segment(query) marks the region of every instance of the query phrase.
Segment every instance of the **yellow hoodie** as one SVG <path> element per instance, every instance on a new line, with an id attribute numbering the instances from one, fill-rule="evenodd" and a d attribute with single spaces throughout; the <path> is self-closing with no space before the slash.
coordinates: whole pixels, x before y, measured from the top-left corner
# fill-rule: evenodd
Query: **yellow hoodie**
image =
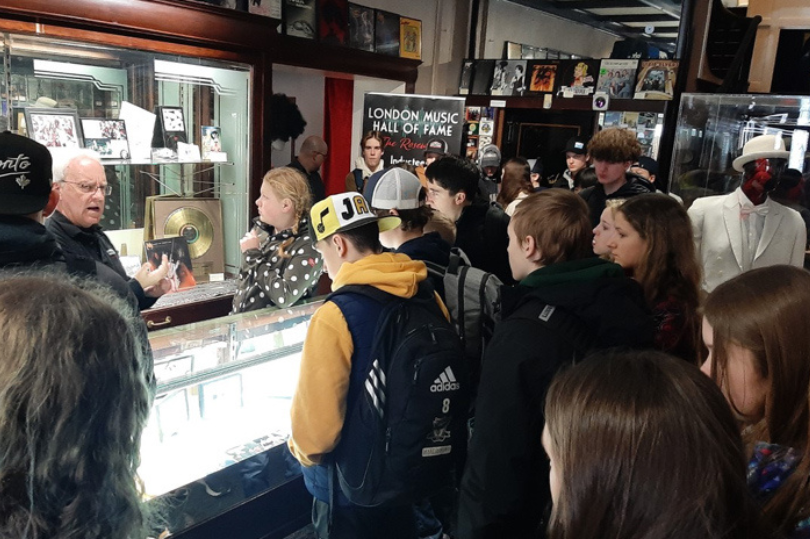
<path id="1" fill-rule="evenodd" d="M 320 463 L 324 455 L 332 451 L 339 441 L 346 410 L 346 397 L 349 385 L 353 345 L 351 334 L 341 311 L 333 302 L 325 302 L 312 316 L 303 348 L 298 384 L 293 398 L 291 411 L 292 435 L 288 445 L 292 453 L 305 467 Z M 400 297 L 409 298 L 416 294 L 420 282 L 427 278 L 427 270 L 423 262 L 413 260 L 403 254 L 384 253 L 367 256 L 353 263 L 347 262 L 343 264 L 335 277 L 331 289 L 336 290 L 345 285 L 366 284 Z M 448 320 L 448 312 L 437 295 L 437 301 Z"/>

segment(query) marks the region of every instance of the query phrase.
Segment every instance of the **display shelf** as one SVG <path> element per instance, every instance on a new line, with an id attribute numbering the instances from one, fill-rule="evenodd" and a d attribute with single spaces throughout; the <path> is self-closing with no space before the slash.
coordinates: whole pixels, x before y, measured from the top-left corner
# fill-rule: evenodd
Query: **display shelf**
<path id="1" fill-rule="evenodd" d="M 138 161 L 130 159 L 103 159 L 101 164 L 112 166 L 155 166 L 178 165 L 201 165 L 234 166 L 234 161 L 229 161 L 223 162 L 206 160 L 194 161 Z"/>
<path id="2" fill-rule="evenodd" d="M 544 109 L 544 96 L 468 96 L 461 96 L 466 98 L 466 106 L 490 107 L 493 101 L 506 102 L 503 108 L 512 109 Z M 663 113 L 668 101 L 625 99 L 610 99 L 608 111 L 652 112 Z M 592 110 L 592 96 L 567 98 L 559 97 L 553 97 L 550 108 L 545 109 L 554 111 L 569 110 L 583 111 Z"/>

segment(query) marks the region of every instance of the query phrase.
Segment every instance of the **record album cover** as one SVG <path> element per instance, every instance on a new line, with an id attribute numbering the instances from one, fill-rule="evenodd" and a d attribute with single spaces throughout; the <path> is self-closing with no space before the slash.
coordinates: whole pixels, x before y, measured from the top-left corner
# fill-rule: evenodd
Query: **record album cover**
<path id="1" fill-rule="evenodd" d="M 458 91 L 459 95 L 468 95 L 470 92 L 472 83 L 475 64 L 475 60 L 464 60 L 462 67 Z"/>
<path id="2" fill-rule="evenodd" d="M 557 93 L 565 97 L 588 95 L 592 94 L 596 85 L 598 74 L 600 61 L 591 59 L 579 59 L 575 60 L 561 60 L 557 71 L 558 87 Z"/>
<path id="3" fill-rule="evenodd" d="M 532 93 L 550 93 L 554 91 L 556 85 L 557 73 L 559 65 L 559 61 L 536 61 L 528 63 L 528 74 L 529 80 L 528 87 L 528 91 Z"/>
<path id="4" fill-rule="evenodd" d="M 421 60 L 422 34 L 422 21 L 404 17 L 400 17 L 400 57 Z"/>
<path id="5" fill-rule="evenodd" d="M 322 43 L 333 45 L 348 45 L 349 24 L 348 20 L 349 14 L 347 0 L 318 0 L 318 4 L 319 38 Z"/>
<path id="6" fill-rule="evenodd" d="M 635 99 L 671 100 L 673 96 L 679 62 L 676 60 L 672 60 L 650 59 L 652 60 L 642 60 L 639 67 L 635 95 Z"/>
<path id="7" fill-rule="evenodd" d="M 349 3 L 349 45 L 353 48 L 373 52 L 375 49 L 375 20 L 374 9 L 351 3 Z"/>
<path id="8" fill-rule="evenodd" d="M 488 95 L 492 81 L 493 73 L 495 66 L 495 60 L 477 60 L 475 63 L 475 67 L 471 92 L 472 95 Z"/>
<path id="9" fill-rule="evenodd" d="M 249 0 L 249 12 L 253 14 L 279 19 L 282 19 L 281 10 L 281 0 Z"/>
<path id="10" fill-rule="evenodd" d="M 522 60 L 496 60 L 494 66 L 492 82 L 490 86 L 490 95 L 499 96 L 522 95 L 526 92 L 526 66 L 527 62 Z"/>
<path id="11" fill-rule="evenodd" d="M 633 96 L 633 89 L 635 85 L 636 76 L 636 72 L 638 65 L 638 60 L 620 60 L 606 59 L 601 61 L 598 83 L 597 84 L 597 91 L 606 93 L 611 97 L 623 99 L 631 99 Z"/>
<path id="12" fill-rule="evenodd" d="M 316 11 L 316 0 L 284 0 L 283 9 L 284 26 L 286 35 L 300 37 L 308 39 L 315 39 L 316 35 L 317 22 Z"/>
<path id="13" fill-rule="evenodd" d="M 376 10 L 375 15 L 376 20 L 375 29 L 375 34 L 376 52 L 382 54 L 394 56 L 399 56 L 400 40 L 400 19 L 399 15 L 393 13 L 380 10 Z"/>
<path id="14" fill-rule="evenodd" d="M 144 243 L 147 262 L 153 272 L 161 265 L 163 255 L 167 256 L 169 264 L 169 270 L 167 277 L 171 284 L 170 292 L 175 292 L 181 289 L 192 288 L 197 284 L 193 274 L 191 258 L 186 238 L 179 236 L 152 240 Z"/>

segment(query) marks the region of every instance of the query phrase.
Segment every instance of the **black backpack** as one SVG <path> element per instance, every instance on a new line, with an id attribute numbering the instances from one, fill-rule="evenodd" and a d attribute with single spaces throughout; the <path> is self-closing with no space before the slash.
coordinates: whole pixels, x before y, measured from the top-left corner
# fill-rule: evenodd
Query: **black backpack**
<path id="1" fill-rule="evenodd" d="M 383 305 L 373 336 L 367 374 L 363 378 L 363 388 L 350 387 L 350 394 L 361 394 L 348 404 L 340 443 L 331 456 L 330 480 L 336 478 L 340 489 L 350 502 L 363 506 L 398 505 L 416 502 L 437 492 L 463 464 L 467 444 L 466 421 L 469 404 L 468 383 L 463 351 L 456 333 L 439 308 L 431 284 L 423 281 L 416 296 L 406 299 L 391 295 L 371 286 L 357 285 L 344 286 L 326 299 L 345 294 L 361 294 Z"/>

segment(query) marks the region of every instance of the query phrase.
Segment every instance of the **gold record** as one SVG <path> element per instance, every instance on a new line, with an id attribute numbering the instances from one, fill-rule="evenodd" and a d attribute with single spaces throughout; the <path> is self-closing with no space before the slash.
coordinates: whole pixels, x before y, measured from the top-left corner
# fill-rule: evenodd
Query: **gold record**
<path id="1" fill-rule="evenodd" d="M 203 255 L 210 249 L 213 242 L 213 225 L 208 217 L 201 211 L 195 208 L 185 207 L 173 211 L 166 219 L 163 232 L 165 236 L 183 236 L 187 241 L 190 255 L 193 260 Z"/>

